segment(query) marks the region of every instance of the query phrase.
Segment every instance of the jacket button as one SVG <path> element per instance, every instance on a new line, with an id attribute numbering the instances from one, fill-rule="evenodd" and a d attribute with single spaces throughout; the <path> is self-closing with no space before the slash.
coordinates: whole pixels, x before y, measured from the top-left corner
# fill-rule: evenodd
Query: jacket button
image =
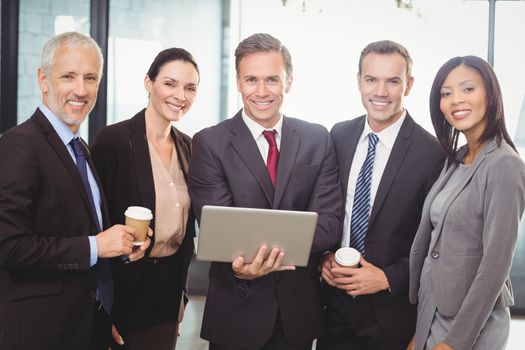
<path id="1" fill-rule="evenodd" d="M 96 292 L 95 291 L 91 291 L 90 293 L 90 297 L 93 299 L 97 298 L 96 297 Z"/>
<path id="2" fill-rule="evenodd" d="M 431 253 L 431 257 L 434 259 L 438 259 L 439 257 L 439 253 L 438 251 L 434 251 Z"/>

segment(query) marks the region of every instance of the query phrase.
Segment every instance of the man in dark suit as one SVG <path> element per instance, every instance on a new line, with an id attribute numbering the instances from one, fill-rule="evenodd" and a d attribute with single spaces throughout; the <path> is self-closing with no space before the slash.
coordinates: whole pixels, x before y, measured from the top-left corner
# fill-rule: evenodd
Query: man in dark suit
<path id="1" fill-rule="evenodd" d="M 42 95 L 42 103 L 30 119 L 5 133 L 0 140 L 0 245 L 0 303 L 4 309 L 0 317 L 0 349 L 107 349 L 111 330 L 109 316 L 112 304 L 112 280 L 106 258 L 127 255 L 132 261 L 142 257 L 149 241 L 139 250 L 132 253 L 134 228 L 118 225 L 102 231 L 107 218 L 105 204 L 87 146 L 78 136 L 79 127 L 95 104 L 103 63 L 101 52 L 95 41 L 81 33 L 69 32 L 50 39 L 43 48 L 42 65 L 38 71 L 38 80 Z"/>
<path id="2" fill-rule="evenodd" d="M 242 256 L 237 258 L 231 264 L 213 262 L 210 267 L 208 292 L 200 336 L 210 341 L 210 349 L 279 349 L 296 350 L 311 349 L 312 340 L 321 334 L 323 327 L 319 274 L 316 266 L 322 252 L 340 241 L 342 199 L 335 156 L 329 135 L 325 128 L 296 119 L 283 116 L 281 109 L 283 100 L 292 83 L 292 67 L 290 54 L 280 41 L 267 34 L 254 34 L 241 42 L 236 50 L 237 83 L 244 107 L 234 117 L 196 134 L 193 139 L 189 173 L 189 188 L 194 208 L 199 219 L 203 205 L 216 205 L 318 212 L 319 216 L 309 264 L 305 267 L 281 266 L 283 252 L 273 249 L 267 259 L 263 258 L 267 248 L 262 246 L 251 264 L 245 264 Z"/>
<path id="3" fill-rule="evenodd" d="M 369 44 L 361 53 L 357 78 L 363 104 L 368 114 L 336 125 L 331 132 L 338 161 L 340 178 L 343 185 L 345 204 L 345 216 L 342 241 L 322 258 L 322 272 L 327 306 L 328 332 L 318 340 L 317 349 L 378 349 L 405 349 L 414 332 L 416 308 L 408 302 L 408 259 L 410 247 L 419 224 L 423 202 L 442 166 L 444 158 L 436 139 L 417 124 L 403 107 L 403 98 L 409 94 L 413 81 L 411 74 L 412 61 L 407 50 L 400 44 L 389 41 L 380 41 Z M 362 253 L 361 268 L 340 267 L 334 260 L 334 253 L 338 247 L 354 247 Z"/>

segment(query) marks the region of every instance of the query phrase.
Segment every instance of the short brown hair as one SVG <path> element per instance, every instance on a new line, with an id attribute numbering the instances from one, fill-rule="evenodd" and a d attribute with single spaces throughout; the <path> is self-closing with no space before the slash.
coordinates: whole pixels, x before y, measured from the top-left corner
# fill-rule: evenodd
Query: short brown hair
<path id="1" fill-rule="evenodd" d="M 275 51 L 280 52 L 283 58 L 286 73 L 288 77 L 291 77 L 293 70 L 291 56 L 288 50 L 281 42 L 281 41 L 269 34 L 263 33 L 256 33 L 246 38 L 240 42 L 235 51 L 236 60 L 235 61 L 237 75 L 239 72 L 239 65 L 242 58 L 254 53 Z"/>
<path id="2" fill-rule="evenodd" d="M 407 76 L 411 76 L 412 63 L 413 65 L 412 59 L 407 49 L 402 45 L 396 42 L 388 40 L 383 40 L 370 43 L 361 51 L 359 62 L 359 75 L 362 71 L 362 63 L 365 56 L 371 53 L 382 55 L 397 53 L 401 55 L 405 59 L 407 66 Z"/>

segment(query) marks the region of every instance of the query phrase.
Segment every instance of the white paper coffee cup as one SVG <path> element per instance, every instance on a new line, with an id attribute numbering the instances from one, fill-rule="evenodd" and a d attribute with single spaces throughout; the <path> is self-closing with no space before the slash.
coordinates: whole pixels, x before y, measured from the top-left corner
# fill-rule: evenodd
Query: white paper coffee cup
<path id="1" fill-rule="evenodd" d="M 125 224 L 128 226 L 134 227 L 136 231 L 135 239 L 133 245 L 140 246 L 145 242 L 147 238 L 147 234 L 150 222 L 153 217 L 151 210 L 147 208 L 138 206 L 129 206 L 125 212 Z"/>
<path id="2" fill-rule="evenodd" d="M 361 255 L 359 251 L 353 248 L 349 247 L 342 247 L 337 250 L 335 254 L 335 260 L 339 265 L 347 267 L 358 267 L 361 257 Z"/>

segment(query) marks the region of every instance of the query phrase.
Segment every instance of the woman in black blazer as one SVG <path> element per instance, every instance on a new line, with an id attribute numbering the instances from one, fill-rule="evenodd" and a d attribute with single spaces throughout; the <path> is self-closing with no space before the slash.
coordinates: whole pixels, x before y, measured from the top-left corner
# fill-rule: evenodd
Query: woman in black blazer
<path id="1" fill-rule="evenodd" d="M 111 224 L 124 223 L 124 212 L 128 206 L 142 206 L 151 209 L 154 214 L 151 226 L 154 231 L 151 244 L 143 260 L 131 263 L 122 258 L 111 261 L 115 286 L 113 317 L 115 325 L 113 335 L 116 343 L 112 345 L 112 349 L 174 349 L 176 342 L 179 323 L 184 305 L 182 301 L 184 294 L 189 264 L 193 253 L 193 238 L 195 234 L 194 218 L 186 185 L 186 178 L 191 150 L 191 138 L 170 125 L 185 115 L 195 100 L 199 78 L 198 66 L 190 53 L 181 48 L 171 48 L 160 52 L 151 65 L 145 78 L 144 83 L 149 99 L 148 106 L 130 119 L 101 129 L 97 135 L 92 146 L 93 158 L 108 202 Z"/>

